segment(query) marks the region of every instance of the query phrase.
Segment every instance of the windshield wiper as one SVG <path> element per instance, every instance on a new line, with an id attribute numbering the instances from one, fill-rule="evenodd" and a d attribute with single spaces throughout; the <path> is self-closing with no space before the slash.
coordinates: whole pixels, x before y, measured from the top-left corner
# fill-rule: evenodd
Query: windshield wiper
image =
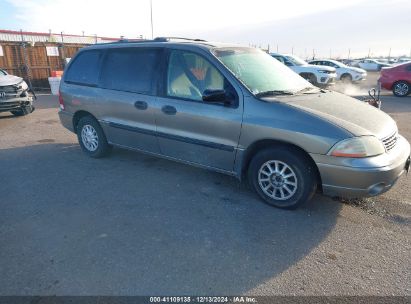
<path id="1" fill-rule="evenodd" d="M 269 90 L 271 91 L 266 91 L 260 92 L 254 95 L 257 97 L 264 97 L 280 95 L 294 95 L 294 92 L 289 91 L 285 90 Z"/>
<path id="2" fill-rule="evenodd" d="M 308 87 L 304 88 L 296 92 L 296 94 L 302 94 L 300 93 L 309 94 L 315 94 L 320 92 L 322 91 L 318 88 L 314 87 Z"/>

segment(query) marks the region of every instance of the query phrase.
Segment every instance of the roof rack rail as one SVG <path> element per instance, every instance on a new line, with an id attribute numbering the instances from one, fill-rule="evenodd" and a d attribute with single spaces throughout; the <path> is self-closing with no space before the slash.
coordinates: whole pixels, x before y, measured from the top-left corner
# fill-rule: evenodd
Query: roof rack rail
<path id="1" fill-rule="evenodd" d="M 206 40 L 200 39 L 195 39 L 180 37 L 157 37 L 153 39 L 131 39 L 123 38 L 116 41 L 105 43 L 106 44 L 128 43 L 137 43 L 156 42 L 168 42 L 172 40 L 194 41 L 197 42 L 207 42 Z"/>
<path id="2" fill-rule="evenodd" d="M 180 40 L 189 41 L 204 42 L 208 42 L 205 40 L 196 38 L 192 39 L 194 38 L 177 37 L 157 37 L 152 41 L 163 42 L 167 42 L 171 40 Z"/>

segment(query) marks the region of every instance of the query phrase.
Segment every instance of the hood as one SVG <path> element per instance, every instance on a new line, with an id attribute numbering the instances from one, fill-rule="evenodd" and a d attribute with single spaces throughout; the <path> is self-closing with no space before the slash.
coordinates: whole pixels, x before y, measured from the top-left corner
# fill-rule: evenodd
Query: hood
<path id="1" fill-rule="evenodd" d="M 308 64 L 307 65 L 303 65 L 303 67 L 307 67 L 314 68 L 318 70 L 324 70 L 332 72 L 336 72 L 336 69 L 332 67 L 322 65 L 318 65 Z"/>
<path id="2" fill-rule="evenodd" d="M 398 130 L 395 122 L 392 118 L 382 111 L 366 103 L 340 93 L 334 92 L 325 92 L 327 93 L 310 94 L 291 96 L 286 96 L 274 99 L 277 101 L 285 102 L 289 106 L 297 108 L 322 118 L 346 130 L 356 136 L 373 135 L 380 139 L 386 138 Z"/>
<path id="3" fill-rule="evenodd" d="M 7 75 L 3 76 L 0 76 L 0 86 L 8 86 L 18 84 L 22 82 L 23 80 L 23 79 L 17 76 L 11 75 Z"/>

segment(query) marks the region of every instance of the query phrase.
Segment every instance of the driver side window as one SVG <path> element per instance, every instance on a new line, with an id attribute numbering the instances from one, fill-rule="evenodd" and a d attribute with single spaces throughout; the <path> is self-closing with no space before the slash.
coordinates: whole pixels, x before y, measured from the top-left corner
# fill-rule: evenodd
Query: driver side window
<path id="1" fill-rule="evenodd" d="M 224 76 L 204 58 L 194 53 L 177 50 L 173 50 L 170 54 L 167 75 L 167 96 L 174 97 L 198 101 L 202 101 L 202 97 L 205 90 L 209 89 L 214 90 L 224 90 L 226 82 Z"/>

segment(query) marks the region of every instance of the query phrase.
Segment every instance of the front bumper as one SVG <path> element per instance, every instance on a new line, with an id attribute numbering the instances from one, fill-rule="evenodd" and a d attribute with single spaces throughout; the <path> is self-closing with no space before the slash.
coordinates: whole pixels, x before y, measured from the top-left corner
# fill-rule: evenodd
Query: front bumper
<path id="1" fill-rule="evenodd" d="M 327 74 L 329 73 L 321 73 L 317 76 L 317 80 L 318 84 L 326 85 L 330 85 L 336 82 L 337 74 L 335 73 Z"/>
<path id="2" fill-rule="evenodd" d="M 410 158 L 410 146 L 406 139 L 399 135 L 396 147 L 388 153 L 373 157 L 357 159 L 336 157 L 325 155 L 311 154 L 318 167 L 321 176 L 323 193 L 328 196 L 337 197 L 353 198 L 375 196 L 383 193 L 389 190 L 406 170 L 405 169 L 406 165 Z"/>
<path id="3" fill-rule="evenodd" d="M 33 97 L 29 95 L 23 97 L 8 98 L 4 99 L 5 98 L 0 98 L 0 112 L 6 112 L 21 109 L 22 107 L 31 106 L 33 101 Z"/>
<path id="4" fill-rule="evenodd" d="M 352 77 L 352 81 L 357 82 L 363 81 L 366 80 L 367 76 L 367 74 L 365 73 L 363 74 L 354 74 L 353 79 Z"/>

